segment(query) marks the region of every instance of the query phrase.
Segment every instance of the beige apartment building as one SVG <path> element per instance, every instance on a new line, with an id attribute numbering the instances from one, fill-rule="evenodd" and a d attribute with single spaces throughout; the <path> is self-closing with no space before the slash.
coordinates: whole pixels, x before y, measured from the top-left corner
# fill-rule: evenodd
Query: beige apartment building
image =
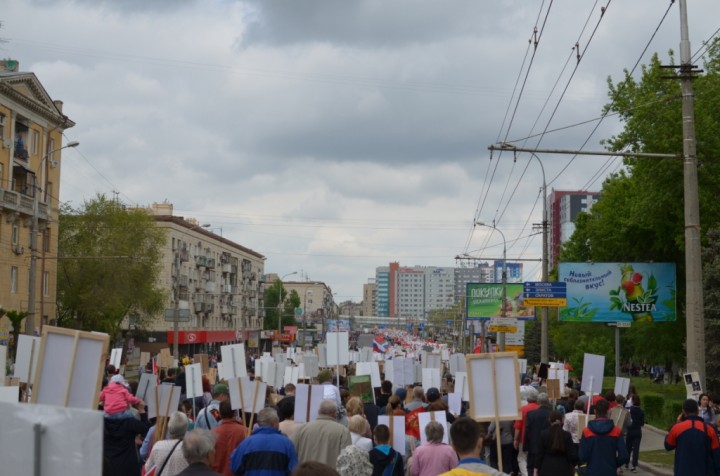
<path id="1" fill-rule="evenodd" d="M 259 253 L 214 233 L 195 220 L 173 215 L 173 207 L 170 203 L 152 204 L 147 211 L 154 216 L 157 226 L 166 230 L 166 240 L 160 286 L 168 292 L 168 304 L 164 314 L 154 319 L 149 328 L 152 342 L 173 344 L 173 324 L 176 314 L 180 321 L 179 343 L 182 353 L 195 353 L 217 350 L 220 344 L 244 342 L 248 348 L 257 348 L 259 343 L 259 332 L 262 328 L 263 297 L 261 287 L 265 257 Z"/>
<path id="2" fill-rule="evenodd" d="M 76 142 L 63 143 L 63 131 L 76 125 L 63 113 L 63 103 L 50 97 L 34 73 L 20 72 L 17 60 L 0 59 L 0 308 L 5 310 L 28 311 L 33 309 L 30 305 L 30 286 L 34 287 L 34 314 L 24 322 L 32 322 L 32 332 L 39 332 L 42 325 L 52 323 L 56 315 L 56 283 L 60 176 L 61 170 L 61 148 L 77 146 Z M 0 320 L 0 344 L 7 343 L 10 324 L 6 317 Z M 31 247 L 32 230 L 36 230 L 34 257 Z M 31 270 L 34 264 L 35 280 L 30 282 Z"/>

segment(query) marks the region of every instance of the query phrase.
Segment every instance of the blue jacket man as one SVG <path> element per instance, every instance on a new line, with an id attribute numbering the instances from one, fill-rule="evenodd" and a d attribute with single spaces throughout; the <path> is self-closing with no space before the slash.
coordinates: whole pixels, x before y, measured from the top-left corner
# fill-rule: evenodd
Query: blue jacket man
<path id="1" fill-rule="evenodd" d="M 607 400 L 601 399 L 595 405 L 596 420 L 590 422 L 584 430 L 580 441 L 579 452 L 579 462 L 587 464 L 586 476 L 617 476 L 617 468 L 629 461 L 629 457 L 626 445 L 622 435 L 622 430 L 614 425 L 614 421 L 607 418 L 609 404 Z"/>
<path id="2" fill-rule="evenodd" d="M 683 405 L 683 420 L 673 425 L 665 439 L 665 448 L 669 451 L 675 449 L 674 475 L 679 476 L 710 475 L 720 476 L 720 447 L 716 433 L 712 426 L 705 424 L 702 418 L 698 416 L 699 410 L 698 403 L 692 399 L 687 399 Z"/>
<path id="3" fill-rule="evenodd" d="M 257 419 L 259 427 L 232 452 L 230 459 L 232 472 L 237 475 L 254 476 L 288 476 L 298 464 L 295 448 L 290 439 L 279 431 L 279 419 L 275 409 L 268 407 L 259 411 Z"/>

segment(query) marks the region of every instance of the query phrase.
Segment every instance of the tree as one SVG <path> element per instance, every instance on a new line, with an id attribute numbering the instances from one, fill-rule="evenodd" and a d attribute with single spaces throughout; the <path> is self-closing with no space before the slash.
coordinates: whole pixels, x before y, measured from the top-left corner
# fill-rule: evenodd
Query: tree
<path id="1" fill-rule="evenodd" d="M 634 325 L 626 334 L 623 350 L 624 358 L 651 363 L 663 363 L 667 366 L 684 359 L 685 322 L 682 307 L 684 300 L 684 225 L 682 161 L 674 159 L 625 158 L 625 170 L 611 176 L 603 184 L 601 198 L 589 214 L 578 216 L 575 233 L 561 251 L 561 261 L 649 261 L 677 263 L 677 285 L 678 321 L 671 323 Z M 636 80 L 626 70 L 624 79 L 618 83 L 608 80 L 610 101 L 604 111 L 617 114 L 624 123 L 623 131 L 604 142 L 610 150 L 682 154 L 683 144 L 680 82 L 666 79 L 672 71 L 662 67 L 657 53 L 642 70 L 640 79 Z M 694 84 L 696 100 L 695 107 L 701 222 L 705 228 L 717 226 L 720 221 L 720 203 L 717 199 L 717 184 L 720 179 L 720 164 L 715 158 L 720 151 L 720 44 L 717 40 L 709 49 L 705 66 L 707 73 L 697 78 Z M 669 60 L 672 64 L 675 60 L 671 51 Z"/>
<path id="2" fill-rule="evenodd" d="M 294 316 L 294 309 L 300 306 L 300 298 L 297 291 L 293 290 L 288 294 L 284 288 L 282 282 L 279 278 L 269 287 L 265 289 L 264 296 L 264 300 L 266 307 L 266 312 L 264 320 L 264 330 L 278 330 L 278 305 L 282 300 L 282 311 L 281 313 L 283 326 L 293 326 L 298 325 Z"/>
<path id="3" fill-rule="evenodd" d="M 720 337 L 720 226 L 708 231 L 708 244 L 703 250 L 703 261 L 704 297 L 706 324 L 706 339 L 708 343 L 717 342 Z M 708 390 L 716 394 L 720 391 L 720 347 L 711 344 L 706 347 L 706 369 Z"/>
<path id="4" fill-rule="evenodd" d="M 12 334 L 13 340 L 12 352 L 11 354 L 13 360 L 17 353 L 18 342 L 21 329 L 22 320 L 29 315 L 28 312 L 22 311 L 11 310 L 6 312 L 0 309 L 0 318 L 4 313 L 11 323 L 13 327 Z"/>
<path id="5" fill-rule="evenodd" d="M 158 285 L 163 249 L 166 239 L 164 230 L 156 226 L 153 218 L 142 209 L 127 209 L 117 202 L 109 200 L 99 194 L 95 199 L 84 203 L 79 209 L 73 209 L 67 205 L 63 206 L 60 213 L 58 272 L 58 326 L 106 332 L 113 337 L 118 337 L 123 319 L 131 315 L 135 317 L 137 327 L 141 330 L 149 319 L 163 311 L 167 293 Z"/>

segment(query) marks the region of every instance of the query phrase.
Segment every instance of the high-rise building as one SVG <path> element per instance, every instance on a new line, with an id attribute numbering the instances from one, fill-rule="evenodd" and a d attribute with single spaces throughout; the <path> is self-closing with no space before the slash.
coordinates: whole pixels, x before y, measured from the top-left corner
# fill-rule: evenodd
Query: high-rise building
<path id="1" fill-rule="evenodd" d="M 377 288 L 374 277 L 373 279 L 363 285 L 363 292 L 362 315 L 365 316 L 375 316 L 374 311 L 376 307 L 377 293 Z"/>
<path id="2" fill-rule="evenodd" d="M 547 210 L 548 208 L 549 234 L 548 241 L 549 245 L 548 256 L 550 266 L 554 266 L 558 263 L 559 255 L 562 244 L 569 240 L 575 230 L 575 221 L 579 213 L 584 212 L 590 212 L 591 208 L 600 198 L 600 192 L 576 191 L 559 191 L 553 189 L 548 198 Z"/>
<path id="3" fill-rule="evenodd" d="M 376 268 L 376 275 L 375 279 L 376 289 L 376 294 L 375 315 L 379 317 L 390 317 L 390 268 L 386 266 Z"/>
<path id="4" fill-rule="evenodd" d="M 43 324 L 53 323 L 56 318 L 56 298 L 60 177 L 62 165 L 63 131 L 76 125 L 63 112 L 63 103 L 50 97 L 34 72 L 20 72 L 18 61 L 3 59 L 0 63 L 0 303 L 4 310 L 28 311 L 30 285 L 35 291 L 33 324 L 33 332 L 38 332 Z M 30 283 L 31 255 L 31 232 L 34 215 L 37 219 L 36 240 L 35 281 Z M 7 344 L 9 325 L 7 318 L 0 318 L 0 344 Z"/>

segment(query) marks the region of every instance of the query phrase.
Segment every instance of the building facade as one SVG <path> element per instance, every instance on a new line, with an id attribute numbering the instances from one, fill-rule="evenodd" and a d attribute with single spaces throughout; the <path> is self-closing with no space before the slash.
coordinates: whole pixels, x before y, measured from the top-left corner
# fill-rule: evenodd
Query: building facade
<path id="1" fill-rule="evenodd" d="M 367 282 L 363 286 L 362 316 L 371 316 L 375 315 L 374 311 L 376 307 L 377 293 L 377 288 L 374 277 Z"/>
<path id="2" fill-rule="evenodd" d="M 176 315 L 180 322 L 179 345 L 193 345 L 195 351 L 204 349 L 212 350 L 220 344 L 243 342 L 250 348 L 257 348 L 259 344 L 259 332 L 262 328 L 263 297 L 261 287 L 265 256 L 208 230 L 195 220 L 174 216 L 172 204 L 152 204 L 148 210 L 154 217 L 157 226 L 166 230 L 166 240 L 160 286 L 168 292 L 168 305 L 163 316 L 157 316 L 148 329 L 157 341 L 171 344 L 174 340 L 173 325 Z"/>
<path id="3" fill-rule="evenodd" d="M 53 323 L 56 316 L 56 289 L 59 199 L 63 131 L 75 125 L 63 112 L 63 103 L 51 98 L 33 72 L 19 72 L 19 65 L 15 60 L 0 60 L 0 307 L 5 310 L 29 311 L 30 286 L 34 288 L 34 315 L 26 319 L 26 323 L 32 321 L 33 332 L 38 334 L 43 324 Z M 0 344 L 7 343 L 7 334 L 10 324 L 6 317 L 0 320 Z M 31 232 L 35 228 L 35 261 L 31 259 Z M 34 282 L 30 282 L 32 262 L 36 268 Z"/>
<path id="4" fill-rule="evenodd" d="M 600 192 L 576 191 L 558 191 L 553 189 L 548 198 L 547 208 L 549 216 L 549 234 L 548 241 L 549 245 L 548 256 L 550 266 L 555 266 L 558 262 L 562 244 L 569 240 L 575 230 L 575 221 L 579 213 L 584 212 L 590 212 L 593 206 L 600 198 Z"/>

